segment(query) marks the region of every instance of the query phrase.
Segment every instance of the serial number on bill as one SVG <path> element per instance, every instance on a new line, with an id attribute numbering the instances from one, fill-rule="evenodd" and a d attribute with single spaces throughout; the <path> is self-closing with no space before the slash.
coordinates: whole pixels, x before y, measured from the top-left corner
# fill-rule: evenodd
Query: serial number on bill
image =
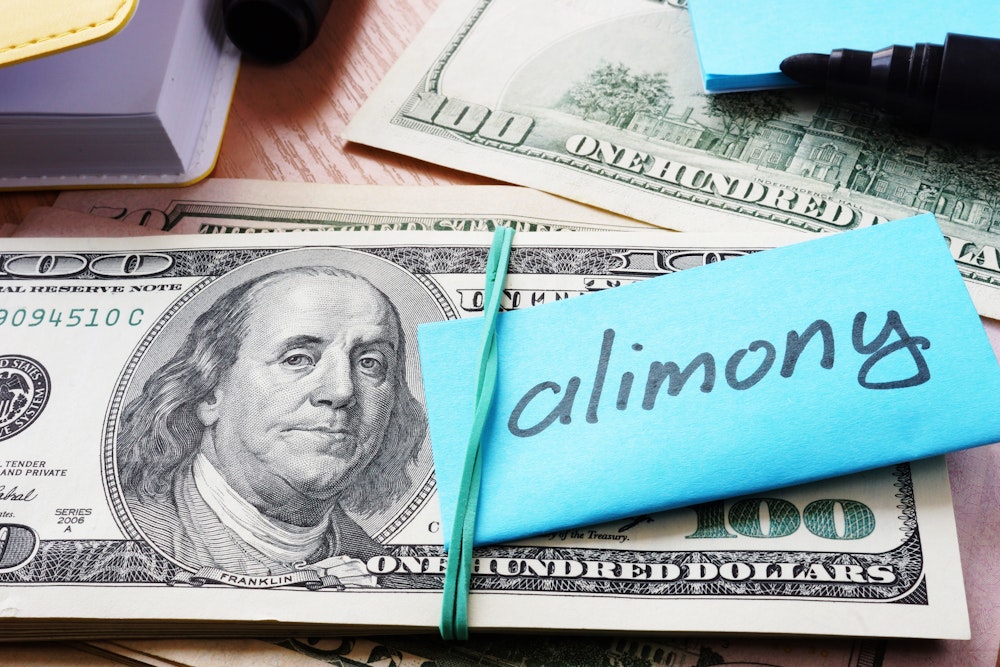
<path id="1" fill-rule="evenodd" d="M 140 308 L 128 309 L 111 308 L 31 309 L 20 308 L 15 310 L 0 308 L 0 327 L 38 327 L 42 326 L 59 327 L 93 327 L 140 326 L 143 322 L 144 310 Z"/>

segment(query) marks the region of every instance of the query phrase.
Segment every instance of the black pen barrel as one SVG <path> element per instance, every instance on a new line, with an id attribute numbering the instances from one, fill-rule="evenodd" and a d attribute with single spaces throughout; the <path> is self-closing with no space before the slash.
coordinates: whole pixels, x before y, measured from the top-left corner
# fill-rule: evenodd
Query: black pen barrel
<path id="1" fill-rule="evenodd" d="M 943 45 L 921 43 L 912 47 L 895 45 L 874 52 L 840 48 L 825 56 L 818 54 L 801 54 L 787 58 L 781 65 L 782 71 L 791 78 L 804 84 L 825 88 L 831 95 L 867 102 L 898 118 L 901 124 L 909 129 L 946 139 L 1000 146 L 1000 40 L 949 33 Z"/>
<path id="2" fill-rule="evenodd" d="M 987 143 L 993 146 L 1000 146 L 1000 39 L 950 34 L 946 37 L 932 131 L 938 135 L 946 135 L 960 140 Z"/>

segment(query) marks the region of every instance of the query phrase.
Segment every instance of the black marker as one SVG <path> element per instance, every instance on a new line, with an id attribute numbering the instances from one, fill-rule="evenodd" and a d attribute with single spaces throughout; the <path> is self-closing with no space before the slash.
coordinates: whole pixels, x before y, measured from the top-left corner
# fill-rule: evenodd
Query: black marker
<path id="1" fill-rule="evenodd" d="M 779 67 L 786 76 L 801 83 L 824 88 L 833 95 L 866 101 L 900 118 L 901 124 L 911 130 L 941 138 L 1000 147 L 1000 39 L 948 34 L 943 46 L 925 43 L 910 47 L 896 45 L 873 52 L 845 49 L 834 50 L 831 54 L 798 54 L 785 59 Z"/>
<path id="2" fill-rule="evenodd" d="M 332 0 L 223 0 L 223 14 L 226 33 L 235 45 L 244 53 L 258 60 L 275 63 L 287 62 L 293 59 L 313 42 L 330 7 Z"/>

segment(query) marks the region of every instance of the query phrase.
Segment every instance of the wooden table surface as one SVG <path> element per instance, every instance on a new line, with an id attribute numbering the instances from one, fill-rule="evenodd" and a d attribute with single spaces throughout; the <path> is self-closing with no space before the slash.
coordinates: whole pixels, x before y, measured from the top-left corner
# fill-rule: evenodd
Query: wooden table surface
<path id="1" fill-rule="evenodd" d="M 345 142 L 341 137 L 342 130 L 439 4 L 439 0 L 336 0 L 315 43 L 293 62 L 280 65 L 269 65 L 243 60 L 217 164 L 210 176 L 304 182 L 394 185 L 487 184 L 493 181 L 383 151 Z M 32 207 L 52 205 L 58 193 L 53 191 L 0 192 L 0 223 L 18 223 Z"/>

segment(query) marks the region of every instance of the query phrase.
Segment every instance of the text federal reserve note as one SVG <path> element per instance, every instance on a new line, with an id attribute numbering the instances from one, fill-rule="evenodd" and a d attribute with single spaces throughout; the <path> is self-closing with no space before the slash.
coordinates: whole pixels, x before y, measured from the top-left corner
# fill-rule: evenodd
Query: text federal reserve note
<path id="1" fill-rule="evenodd" d="M 447 0 L 345 130 L 346 138 L 512 183 L 530 186 L 680 231 L 743 231 L 775 226 L 814 232 L 847 230 L 924 211 L 934 212 L 982 315 L 1000 318 L 1000 153 L 964 150 L 899 134 L 867 107 L 792 92 L 704 95 L 688 14 L 683 2 L 639 0 Z"/>

